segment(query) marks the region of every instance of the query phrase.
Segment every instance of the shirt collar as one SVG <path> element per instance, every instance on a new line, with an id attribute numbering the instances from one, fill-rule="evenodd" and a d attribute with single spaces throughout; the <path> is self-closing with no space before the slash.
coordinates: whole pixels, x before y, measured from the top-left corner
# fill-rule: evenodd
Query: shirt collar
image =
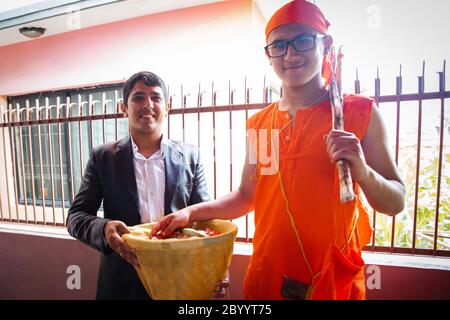
<path id="1" fill-rule="evenodd" d="M 160 144 L 160 148 L 148 158 L 145 158 L 138 150 L 139 148 L 135 143 L 131 135 L 130 136 L 132 145 L 133 155 L 136 159 L 146 160 L 151 159 L 155 160 L 156 159 L 164 158 L 167 150 L 168 142 L 167 137 L 166 139 L 164 135 L 162 135 L 161 143 Z"/>

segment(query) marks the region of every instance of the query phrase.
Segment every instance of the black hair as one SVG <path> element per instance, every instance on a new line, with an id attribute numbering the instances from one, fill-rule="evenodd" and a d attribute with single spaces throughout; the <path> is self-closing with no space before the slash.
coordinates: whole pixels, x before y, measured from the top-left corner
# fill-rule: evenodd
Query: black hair
<path id="1" fill-rule="evenodd" d="M 145 71 L 140 72 L 136 73 L 129 78 L 123 85 L 123 102 L 127 107 L 128 96 L 129 98 L 130 93 L 135 85 L 138 81 L 142 81 L 148 86 L 154 86 L 162 88 L 163 93 L 166 103 L 168 102 L 168 95 L 166 87 L 163 80 L 157 75 L 151 72 Z"/>

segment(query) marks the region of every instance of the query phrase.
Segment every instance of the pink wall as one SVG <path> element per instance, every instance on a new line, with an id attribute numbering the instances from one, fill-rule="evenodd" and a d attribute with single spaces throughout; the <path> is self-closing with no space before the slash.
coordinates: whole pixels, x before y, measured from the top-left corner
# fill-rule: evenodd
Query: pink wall
<path id="1" fill-rule="evenodd" d="M 0 96 L 17 94 L 121 80 L 140 70 L 149 69 L 158 73 L 164 78 L 175 79 L 180 77 L 197 81 L 203 76 L 208 75 L 213 78 L 222 73 L 233 73 L 241 70 L 229 66 L 249 55 L 248 49 L 238 52 L 235 48 L 246 47 L 252 34 L 252 14 L 253 8 L 251 0 L 235 0 L 140 17 L 61 34 L 16 44 L 0 47 Z M 226 61 L 214 59 L 219 55 L 227 56 Z"/>
<path id="2" fill-rule="evenodd" d="M 95 295 L 99 258 L 99 253 L 79 242 L 74 240 L 17 234 L 0 232 L 0 253 L 1 257 L 0 280 L 0 300 L 5 299 L 94 299 Z M 387 266 L 380 266 L 381 289 L 367 290 L 367 299 L 450 299 L 450 271 Z M 231 299 L 242 299 L 242 285 L 245 273 L 249 260 L 249 256 L 243 255 L 234 255 L 230 269 L 230 287 L 229 291 Z M 67 290 L 66 281 L 69 276 L 66 272 L 68 265 L 78 265 L 81 270 L 81 290 Z"/>
<path id="3" fill-rule="evenodd" d="M 1 257 L 0 280 L 0 300 L 19 299 L 95 299 L 97 276 L 100 255 L 94 250 L 78 241 L 63 239 L 0 232 L 0 253 Z M 66 284 L 67 278 L 71 275 L 66 273 L 67 269 L 70 265 L 79 265 L 81 273 L 81 290 L 69 290 Z"/>

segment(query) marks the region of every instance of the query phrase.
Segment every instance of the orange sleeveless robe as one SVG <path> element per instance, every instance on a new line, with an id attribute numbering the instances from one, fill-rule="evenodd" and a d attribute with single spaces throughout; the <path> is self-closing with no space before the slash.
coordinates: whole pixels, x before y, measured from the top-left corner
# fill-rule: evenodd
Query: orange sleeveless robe
<path id="1" fill-rule="evenodd" d="M 364 264 L 361 257 L 361 249 L 371 241 L 372 231 L 368 212 L 361 199 L 359 186 L 354 183 L 356 200 L 344 205 L 340 205 L 338 177 L 336 167 L 331 163 L 323 137 L 331 130 L 332 120 L 330 101 L 326 100 L 312 108 L 299 110 L 292 125 L 286 125 L 292 119 L 288 111 L 278 111 L 278 103 L 274 103 L 257 113 L 247 121 L 247 129 L 253 129 L 258 133 L 260 129 L 267 129 L 267 137 L 257 134 L 256 139 L 248 139 L 258 158 L 257 185 L 255 199 L 255 231 L 253 241 L 253 252 L 244 282 L 244 298 L 249 299 L 282 299 L 281 290 L 283 275 L 311 285 L 309 299 L 365 299 Z M 271 166 L 258 153 L 259 139 L 266 139 L 267 150 L 259 150 L 270 154 L 270 132 L 272 117 L 274 122 L 273 129 L 280 129 L 286 126 L 279 134 L 279 166 L 285 192 L 305 254 L 313 274 L 309 271 L 291 224 L 281 190 L 278 174 L 262 175 L 260 170 Z M 367 97 L 356 95 L 344 95 L 344 126 L 346 131 L 353 133 L 362 141 L 368 127 L 373 101 Z"/>

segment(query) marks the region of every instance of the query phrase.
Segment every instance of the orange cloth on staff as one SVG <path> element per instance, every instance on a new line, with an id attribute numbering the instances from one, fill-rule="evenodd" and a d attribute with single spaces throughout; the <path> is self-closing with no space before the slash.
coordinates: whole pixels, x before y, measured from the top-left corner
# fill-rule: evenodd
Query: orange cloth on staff
<path id="1" fill-rule="evenodd" d="M 256 153 L 258 159 L 257 186 L 255 198 L 255 232 L 253 240 L 253 252 L 244 282 L 244 295 L 246 299 L 283 299 L 280 292 L 284 275 L 311 286 L 308 297 L 312 299 L 365 299 L 364 263 L 361 257 L 361 248 L 370 242 L 372 231 L 367 210 L 361 200 L 359 186 L 355 183 L 356 200 L 342 206 L 339 200 L 339 185 L 336 166 L 330 161 L 323 138 L 332 128 L 330 101 L 327 100 L 311 108 L 297 111 L 295 120 L 290 126 L 291 115 L 286 111 L 278 111 L 278 103 L 274 103 L 257 113 L 247 121 L 247 128 L 256 133 L 256 141 L 249 132 L 249 141 Z M 345 95 L 344 102 L 345 130 L 353 133 L 362 141 L 367 129 L 372 108 L 372 99 L 357 95 Z M 281 189 L 278 174 L 263 175 L 261 169 L 271 167 L 263 156 L 271 154 L 270 131 L 274 108 L 276 108 L 273 129 L 285 128 L 279 134 L 279 156 L 280 170 L 286 195 L 305 254 L 313 273 L 314 278 L 309 271 L 290 221 Z"/>

